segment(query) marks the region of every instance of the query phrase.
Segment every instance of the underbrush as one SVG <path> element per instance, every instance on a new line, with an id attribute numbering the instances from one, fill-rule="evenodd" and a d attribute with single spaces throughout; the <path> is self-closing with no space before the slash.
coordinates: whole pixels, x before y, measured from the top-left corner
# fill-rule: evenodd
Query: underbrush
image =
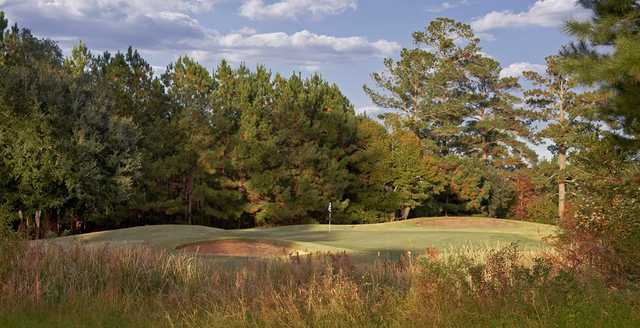
<path id="1" fill-rule="evenodd" d="M 373 327 L 465 327 L 508 326 L 527 327 L 568 326 L 573 327 L 640 326 L 640 292 L 630 285 L 622 289 L 611 289 L 598 277 L 566 270 L 551 256 L 536 258 L 524 256 L 514 245 L 481 254 L 442 254 L 433 249 L 421 254 L 403 257 L 398 261 L 380 261 L 368 264 L 355 264 L 347 254 L 320 254 L 312 256 L 294 256 L 284 259 L 220 262 L 201 257 L 173 254 L 145 247 L 131 248 L 112 248 L 59 247 L 48 244 L 24 244 L 6 241 L 0 248 L 0 327 Z"/>

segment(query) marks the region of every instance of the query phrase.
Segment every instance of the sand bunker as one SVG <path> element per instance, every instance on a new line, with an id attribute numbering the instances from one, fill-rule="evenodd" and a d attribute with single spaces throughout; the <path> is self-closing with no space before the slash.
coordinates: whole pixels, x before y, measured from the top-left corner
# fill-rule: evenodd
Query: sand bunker
<path id="1" fill-rule="evenodd" d="M 289 247 L 269 242 L 262 241 L 240 240 L 217 240 L 182 246 L 176 249 L 185 252 L 209 255 L 237 257 L 262 257 L 285 256 L 301 253 L 297 250 Z"/>
<path id="2" fill-rule="evenodd" d="M 416 222 L 416 225 L 422 227 L 446 228 L 457 229 L 482 228 L 497 228 L 516 227 L 518 224 L 514 222 L 497 219 L 479 219 L 469 218 L 465 219 L 455 218 L 449 219 L 435 219 L 423 220 Z"/>

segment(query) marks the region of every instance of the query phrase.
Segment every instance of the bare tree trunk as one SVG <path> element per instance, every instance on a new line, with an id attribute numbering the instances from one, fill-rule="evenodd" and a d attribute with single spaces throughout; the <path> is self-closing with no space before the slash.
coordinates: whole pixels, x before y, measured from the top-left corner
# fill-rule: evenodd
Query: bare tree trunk
<path id="1" fill-rule="evenodd" d="M 73 229 L 75 233 L 83 233 L 84 231 L 84 224 L 81 218 L 80 217 L 77 213 L 74 213 L 73 216 Z"/>
<path id="2" fill-rule="evenodd" d="M 489 147 L 487 139 L 486 133 L 483 132 L 482 139 L 482 158 L 483 164 L 487 164 L 489 157 Z M 486 109 L 482 109 L 481 116 L 480 120 L 481 122 L 485 120 L 486 114 Z"/>
<path id="3" fill-rule="evenodd" d="M 41 215 L 42 211 L 39 209 L 38 208 L 35 212 L 35 217 L 34 215 L 35 220 L 36 230 L 36 239 L 40 239 L 41 237 Z"/>
<path id="4" fill-rule="evenodd" d="M 558 183 L 558 212 L 559 224 L 563 224 L 565 222 L 566 202 L 566 179 L 565 174 L 567 162 L 567 149 L 566 145 L 562 144 L 558 146 L 558 162 L 559 166 Z M 559 120 L 560 125 L 563 126 L 566 120 L 566 93 L 568 92 L 566 83 L 562 83 L 560 93 Z"/>
<path id="5" fill-rule="evenodd" d="M 559 173 L 558 190 L 559 192 L 558 207 L 559 223 L 565 223 L 566 201 L 566 180 L 565 176 L 566 164 L 566 151 L 562 145 L 559 152 L 559 168 L 560 172 Z"/>
<path id="6" fill-rule="evenodd" d="M 26 237 L 27 239 L 31 238 L 31 223 L 29 215 L 27 215 L 25 216 L 26 230 Z"/>
<path id="7" fill-rule="evenodd" d="M 448 191 L 445 197 L 445 201 L 444 214 L 445 217 L 448 217 L 448 210 L 449 202 L 449 198 Z"/>
<path id="8" fill-rule="evenodd" d="M 20 224 L 19 225 L 19 230 L 23 230 L 21 229 L 24 228 L 26 233 L 28 234 L 28 224 L 25 224 L 24 219 L 24 215 L 22 211 L 23 210 L 18 210 L 18 216 Z"/>
<path id="9" fill-rule="evenodd" d="M 403 220 L 407 220 L 409 217 L 411 209 L 412 208 L 407 206 L 402 209 L 402 218 Z"/>
<path id="10" fill-rule="evenodd" d="M 61 222 L 60 217 L 61 217 L 60 213 L 60 209 L 57 209 L 56 212 L 56 232 L 59 237 L 61 234 Z"/>

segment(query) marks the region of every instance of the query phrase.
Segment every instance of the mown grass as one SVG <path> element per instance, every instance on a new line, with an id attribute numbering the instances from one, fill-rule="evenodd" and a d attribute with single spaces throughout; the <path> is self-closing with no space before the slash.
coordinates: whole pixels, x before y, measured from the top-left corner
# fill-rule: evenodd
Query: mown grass
<path id="1" fill-rule="evenodd" d="M 140 227 L 101 232 L 57 239 L 59 243 L 79 242 L 89 245 L 135 245 L 146 244 L 171 250 L 183 245 L 206 241 L 225 239 L 251 239 L 287 243 L 303 252 L 347 252 L 354 255 L 365 256 L 375 255 L 379 252 L 392 255 L 397 259 L 402 252 L 409 250 L 421 252 L 428 248 L 450 249 L 459 247 L 494 248 L 516 242 L 525 250 L 538 250 L 546 247 L 542 240 L 546 237 L 553 235 L 557 232 L 554 226 L 517 221 L 488 219 L 484 218 L 428 218 L 389 223 L 364 225 L 302 225 L 282 227 L 238 230 L 225 230 L 195 226 L 165 225 Z"/>
<path id="2" fill-rule="evenodd" d="M 513 245 L 497 250 L 470 249 L 466 252 L 447 253 L 432 249 L 420 254 L 405 255 L 398 260 L 383 260 L 356 265 L 348 254 L 319 254 L 312 256 L 293 256 L 285 259 L 247 260 L 243 262 L 221 263 L 204 258 L 177 254 L 147 246 L 121 247 L 63 247 L 47 244 L 28 244 L 4 241 L 0 265 L 0 327 L 635 327 L 640 326 L 640 292 L 632 286 L 621 289 L 609 289 L 598 277 L 566 270 L 553 257 L 543 258 L 523 254 Z"/>

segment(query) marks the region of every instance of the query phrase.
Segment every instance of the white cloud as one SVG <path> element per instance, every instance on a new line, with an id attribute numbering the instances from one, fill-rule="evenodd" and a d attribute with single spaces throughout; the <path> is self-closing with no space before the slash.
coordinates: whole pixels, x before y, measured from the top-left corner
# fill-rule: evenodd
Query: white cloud
<path id="1" fill-rule="evenodd" d="M 542 74 L 544 74 L 546 70 L 546 65 L 528 63 L 526 62 L 521 62 L 519 63 L 514 63 L 503 69 L 500 74 L 500 77 L 521 77 L 523 72 L 528 71 L 533 71 Z"/>
<path id="2" fill-rule="evenodd" d="M 150 12 L 176 12 L 191 13 L 211 10 L 218 0 L 155 0 L 151 1 L 145 0 L 5 0 L 1 5 L 11 8 L 27 8 L 36 11 L 41 11 L 48 12 L 53 16 L 61 13 L 73 17 L 115 18 L 129 16 L 147 15 Z"/>
<path id="3" fill-rule="evenodd" d="M 398 45 L 394 43 L 386 41 L 369 42 L 366 38 L 360 37 L 337 37 L 317 34 L 305 30 L 292 34 L 280 32 L 275 33 L 249 34 L 234 33 L 220 36 L 215 39 L 222 48 L 235 48 L 239 49 L 248 48 L 267 48 L 312 49 L 324 50 L 337 53 L 371 53 L 385 55 L 389 55 L 395 50 L 399 49 Z"/>
<path id="4" fill-rule="evenodd" d="M 500 11 L 493 11 L 484 16 L 473 21 L 471 24 L 476 32 L 484 32 L 496 29 L 512 27 L 526 27 L 530 26 L 551 27 L 558 27 L 562 25 L 565 20 L 572 19 L 582 20 L 591 17 L 591 12 L 579 5 L 577 0 L 537 0 L 526 12 Z"/>
<path id="5" fill-rule="evenodd" d="M 248 0 L 240 7 L 240 15 L 254 20 L 271 19 L 293 19 L 305 16 L 319 17 L 327 15 L 335 15 L 340 14 L 350 9 L 356 10 L 357 4 L 357 0 L 282 0 L 267 5 L 264 0 Z"/>
<path id="6" fill-rule="evenodd" d="M 231 60 L 251 60 L 256 61 L 263 60 L 276 61 L 286 58 L 287 61 L 307 70 L 317 70 L 323 62 L 338 62 L 344 60 L 351 60 L 364 57 L 381 57 L 390 56 L 401 48 L 399 44 L 384 40 L 372 42 L 362 37 L 339 37 L 317 34 L 304 30 L 299 32 L 288 34 L 283 32 L 246 34 L 236 33 L 212 35 L 209 39 L 196 46 L 201 48 L 224 53 Z"/>
<path id="7" fill-rule="evenodd" d="M 466 0 L 463 0 L 459 1 L 446 1 L 439 4 L 435 6 L 428 8 L 427 11 L 433 13 L 441 13 L 461 6 L 468 5 L 470 1 Z"/>
<path id="8" fill-rule="evenodd" d="M 157 49 L 172 46 L 186 39 L 205 37 L 206 29 L 190 15 L 196 11 L 210 11 L 218 0 L 156 0 L 152 2 L 143 0 L 8 0 L 0 9 L 4 9 L 10 19 L 33 30 L 37 34 L 61 41 L 61 45 L 65 47 L 81 39 L 100 49 L 111 49 L 124 47 L 131 45 L 141 48 Z"/>
<path id="9" fill-rule="evenodd" d="M 193 17 L 194 12 L 200 10 L 211 10 L 218 0 L 156 0 L 151 4 L 145 0 L 9 0 L 0 9 L 6 10 L 10 19 L 30 28 L 37 34 L 59 41 L 63 48 L 69 48 L 82 39 L 91 48 L 98 51 L 123 49 L 131 45 L 154 58 L 162 58 L 165 63 L 182 54 L 189 54 L 208 65 L 222 58 L 237 62 L 274 64 L 278 63 L 306 70 L 316 70 L 326 63 L 337 63 L 371 57 L 383 57 L 390 56 L 401 48 L 399 44 L 384 40 L 370 41 L 362 36 L 339 37 L 314 33 L 306 30 L 293 33 L 261 33 L 251 28 L 245 28 L 229 33 L 222 33 L 206 27 Z"/>

